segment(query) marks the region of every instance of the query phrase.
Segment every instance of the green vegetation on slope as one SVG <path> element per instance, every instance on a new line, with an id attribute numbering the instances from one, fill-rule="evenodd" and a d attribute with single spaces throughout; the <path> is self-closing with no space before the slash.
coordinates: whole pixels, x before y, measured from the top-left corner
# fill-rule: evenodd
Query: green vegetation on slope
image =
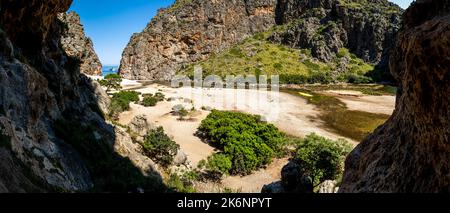
<path id="1" fill-rule="evenodd" d="M 171 13 L 188 4 L 192 2 L 194 0 L 176 0 L 172 5 L 165 10 L 165 12 L 170 13 Z"/>
<path id="2" fill-rule="evenodd" d="M 284 154 L 284 149 L 287 141 L 285 137 L 275 126 L 261 121 L 260 117 L 237 112 L 219 111 L 214 110 L 202 123 L 199 129 L 205 139 L 213 146 L 222 151 L 222 153 L 216 154 L 208 159 L 209 163 L 203 163 L 211 170 L 225 174 L 240 175 L 246 175 L 270 163 L 274 157 Z"/>
<path id="3" fill-rule="evenodd" d="M 280 75 L 280 82 L 288 84 L 321 83 L 343 82 L 356 83 L 366 83 L 371 81 L 371 79 L 363 76 L 367 73 L 373 70 L 373 66 L 366 63 L 352 54 L 346 48 L 341 49 L 335 61 L 331 63 L 324 63 L 312 58 L 310 50 L 304 49 L 300 50 L 277 44 L 272 43 L 266 39 L 276 31 L 283 31 L 288 25 L 277 26 L 265 32 L 257 34 L 232 47 L 227 50 L 212 56 L 207 60 L 192 64 L 181 69 L 178 73 L 192 77 L 195 66 L 201 66 L 203 70 L 203 75 L 206 76 L 214 74 L 223 77 L 230 75 L 253 75 L 257 76 L 264 75 Z M 336 70 L 340 66 L 339 61 L 345 57 L 350 59 L 348 64 L 345 68 L 346 72 L 336 74 Z"/>
<path id="4" fill-rule="evenodd" d="M 376 2 L 365 0 L 339 0 L 339 2 L 341 6 L 356 10 L 367 10 L 369 11 L 375 9 L 386 14 L 400 13 L 402 12 L 398 7 L 394 7 L 390 5 L 385 5 L 378 3 L 380 2 Z"/>
<path id="5" fill-rule="evenodd" d="M 109 147 L 106 141 L 99 141 L 94 134 L 97 128 L 93 125 L 83 126 L 80 122 L 67 120 L 59 120 L 53 125 L 57 137 L 62 139 L 71 145 L 76 149 L 87 166 L 90 175 L 94 183 L 94 187 L 91 192 L 117 192 L 121 193 L 136 192 L 140 188 L 148 192 L 164 192 L 167 190 L 160 177 L 155 174 L 151 174 L 147 176 L 142 173 L 141 170 L 134 166 L 130 159 L 122 157 L 114 151 L 112 147 Z"/>

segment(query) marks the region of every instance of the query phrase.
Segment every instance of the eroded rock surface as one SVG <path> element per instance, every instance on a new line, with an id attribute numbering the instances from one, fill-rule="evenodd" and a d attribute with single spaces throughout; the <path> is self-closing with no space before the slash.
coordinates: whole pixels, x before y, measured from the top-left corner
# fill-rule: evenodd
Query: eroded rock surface
<path id="1" fill-rule="evenodd" d="M 274 34 L 270 39 L 274 42 L 288 45 L 295 48 L 306 49 L 310 49 L 312 56 L 317 58 L 325 62 L 329 62 L 336 59 L 339 52 L 342 48 L 346 48 L 352 53 L 366 62 L 379 66 L 379 69 L 388 69 L 390 49 L 395 43 L 396 35 L 401 23 L 401 15 L 403 11 L 400 7 L 386 0 L 279 0 L 277 7 L 277 24 L 288 24 L 287 28 Z"/>
<path id="2" fill-rule="evenodd" d="M 399 83 L 399 89 L 397 105 L 394 114 L 386 124 L 379 128 L 353 151 L 347 159 L 345 175 L 340 191 L 345 193 L 350 192 L 450 192 L 450 186 L 450 44 L 450 2 L 439 0 L 418 0 L 407 10 L 404 16 L 404 29 L 400 32 L 397 44 L 390 60 L 390 65 L 392 73 Z"/>
<path id="3" fill-rule="evenodd" d="M 62 46 L 68 56 L 78 59 L 80 62 L 80 69 L 81 73 L 88 75 L 97 76 L 101 76 L 102 72 L 101 70 L 102 66 L 100 61 L 96 53 L 95 53 L 92 40 L 85 35 L 84 28 L 81 23 L 79 15 L 72 11 L 68 13 L 62 13 L 58 15 L 58 19 L 61 23 L 62 29 L 63 29 L 61 41 Z"/>
<path id="4" fill-rule="evenodd" d="M 100 88 L 80 72 L 81 64 L 79 58 L 68 55 L 63 47 L 62 35 L 66 30 L 56 16 L 60 13 L 64 13 L 70 6 L 73 0 L 32 0 L 28 1 L 8 0 L 0 0 L 0 177 L 0 192 L 82 192 L 91 191 L 110 192 L 163 191 L 162 181 L 151 167 L 151 161 L 137 154 L 139 150 L 127 141 L 127 133 L 116 132 L 115 127 L 107 123 L 103 117 L 103 112 L 107 107 L 109 99 Z M 118 153 L 115 149 L 127 151 Z M 120 141 L 120 136 L 124 136 L 124 141 Z"/>
<path id="5" fill-rule="evenodd" d="M 274 16 L 276 5 L 276 0 L 216 0 L 212 1 L 196 0 L 178 0 L 169 8 L 160 10 L 157 16 L 151 21 L 143 32 L 133 35 L 123 54 L 119 73 L 126 79 L 163 80 L 170 80 L 178 69 L 187 64 L 208 58 L 212 54 L 217 53 L 233 45 L 258 32 L 264 31 L 275 24 Z"/>

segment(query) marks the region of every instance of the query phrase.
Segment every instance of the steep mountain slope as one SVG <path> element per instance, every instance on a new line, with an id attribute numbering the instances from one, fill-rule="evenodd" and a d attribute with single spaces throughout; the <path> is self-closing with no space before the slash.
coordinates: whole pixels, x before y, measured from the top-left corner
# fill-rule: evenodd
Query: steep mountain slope
<path id="1" fill-rule="evenodd" d="M 385 0 L 322 0 L 318 1 L 306 0 L 293 1 L 283 0 L 267 0 L 202 1 L 195 0 L 191 1 L 177 1 L 173 6 L 166 10 L 162 10 L 152 21 L 142 33 L 134 35 L 124 52 L 120 72 L 126 78 L 155 80 L 169 80 L 181 67 L 186 74 L 186 66 L 199 61 L 206 61 L 212 56 L 236 49 L 236 44 L 243 42 L 247 38 L 263 32 L 264 36 L 255 38 L 260 41 L 257 45 L 281 44 L 296 49 L 304 49 L 303 53 L 293 50 L 291 55 L 298 53 L 297 63 L 290 61 L 272 61 L 271 67 L 277 63 L 289 67 L 294 64 L 301 64 L 299 69 L 303 71 L 312 71 L 304 67 L 311 64 L 315 73 L 323 70 L 332 71 L 335 78 L 344 72 L 351 70 L 353 62 L 365 66 L 364 62 L 374 66 L 380 64 L 379 69 L 385 69 L 386 59 L 386 54 L 393 43 L 400 21 L 401 9 Z M 231 73 L 254 74 L 255 70 L 265 73 L 277 73 L 294 74 L 298 69 L 286 69 L 280 70 L 275 67 L 269 69 L 265 64 L 258 67 L 259 59 L 256 67 L 251 58 L 258 54 L 252 50 L 257 50 L 259 46 L 252 46 L 245 43 L 246 48 L 251 50 L 244 59 L 251 62 L 250 70 L 244 72 L 240 69 Z M 237 67 L 231 65 L 235 61 L 226 59 L 229 62 L 216 64 L 214 69 Z M 320 63 L 327 63 L 322 70 L 316 69 Z M 363 76 L 368 69 L 354 71 Z M 223 70 L 213 71 L 210 68 L 209 73 L 223 73 Z M 226 57 L 239 59 L 242 54 Z M 365 62 L 351 61 L 358 57 Z M 342 53 L 349 57 L 342 57 Z M 271 54 L 281 53 L 276 51 Z M 296 74 L 305 74 L 301 72 Z"/>
<path id="2" fill-rule="evenodd" d="M 314 1 L 306 0 L 299 1 L 285 0 L 280 0 L 278 4 L 277 15 L 277 24 L 290 24 L 285 30 L 275 33 L 270 39 L 271 41 L 302 49 L 311 49 L 312 56 L 319 59 L 324 62 L 329 62 L 336 60 L 336 56 L 341 48 L 346 48 L 352 53 L 366 62 L 375 65 L 384 72 L 388 71 L 389 55 L 391 48 L 395 43 L 396 34 L 400 26 L 402 9 L 396 5 L 385 0 L 318 0 Z"/>
<path id="3" fill-rule="evenodd" d="M 134 165 L 139 165 L 137 153 L 125 132 L 105 122 L 98 101 L 107 99 L 99 86 L 80 73 L 80 58 L 67 55 L 62 46 L 61 35 L 64 31 L 62 22 L 57 19 L 57 14 L 64 12 L 70 7 L 72 0 L 0 0 L 0 95 L 0 192 L 93 191 L 107 192 L 111 191 L 128 192 L 141 188 L 147 191 L 164 191 L 160 178 L 153 174 L 152 168 L 140 169 Z M 150 166 L 150 160 L 139 159 L 141 163 Z M 120 153 L 117 149 L 125 150 Z"/>
<path id="4" fill-rule="evenodd" d="M 131 79 L 144 79 L 151 80 L 160 79 L 169 80 L 182 65 L 201 60 L 207 59 L 210 55 L 221 51 L 255 33 L 263 31 L 274 25 L 275 21 L 273 17 L 277 0 L 217 0 L 213 1 L 195 0 L 178 0 L 170 8 L 159 11 L 158 15 L 152 20 L 143 32 L 133 35 L 123 54 L 120 69 L 120 73 L 123 77 Z"/>
<path id="5" fill-rule="evenodd" d="M 312 56 L 310 49 L 298 49 L 279 44 L 274 43 L 268 40 L 270 36 L 285 29 L 287 25 L 273 27 L 269 30 L 246 39 L 242 42 L 235 45 L 230 48 L 212 56 L 206 60 L 196 62 L 182 68 L 177 73 L 193 77 L 193 73 L 194 67 L 199 66 L 203 69 L 204 76 L 214 74 L 223 77 L 230 75 L 253 75 L 257 76 L 264 75 L 279 75 L 279 79 L 281 83 L 286 84 L 321 83 L 344 82 L 357 83 L 371 82 L 370 78 L 363 76 L 374 70 L 374 66 L 365 62 L 345 48 L 340 48 L 333 61 L 327 62 L 323 62 Z"/>
<path id="6" fill-rule="evenodd" d="M 355 149 L 347 159 L 345 175 L 340 192 L 450 192 L 450 140 L 450 48 L 450 2 L 439 0 L 418 0 L 407 10 L 404 16 L 404 29 L 400 32 L 398 42 L 390 60 L 390 65 L 392 73 L 399 83 L 398 101 L 394 114 L 388 122 L 377 130 Z"/>
<path id="7" fill-rule="evenodd" d="M 68 13 L 62 13 L 58 15 L 58 19 L 61 21 L 62 25 L 61 27 L 63 31 L 61 41 L 62 46 L 68 56 L 74 58 L 78 58 L 80 61 L 80 69 L 81 73 L 89 75 L 100 76 L 102 73 L 101 69 L 102 67 L 100 60 L 95 52 L 93 47 L 93 43 L 91 39 L 86 37 L 83 26 L 81 23 L 79 15 L 72 11 Z"/>

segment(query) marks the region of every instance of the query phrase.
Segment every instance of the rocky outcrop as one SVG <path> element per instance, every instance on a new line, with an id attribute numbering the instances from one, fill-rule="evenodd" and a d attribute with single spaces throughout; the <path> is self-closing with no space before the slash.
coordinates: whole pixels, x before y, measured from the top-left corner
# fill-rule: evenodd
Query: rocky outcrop
<path id="1" fill-rule="evenodd" d="M 27 185 L 44 190 L 43 186 L 33 181 L 33 177 L 26 176 L 24 171 L 31 170 L 33 175 L 52 185 L 69 190 L 83 190 L 92 186 L 87 169 L 80 161 L 78 156 L 70 154 L 70 147 L 59 144 L 57 138 L 48 129 L 52 125 L 51 121 L 61 116 L 63 111 L 72 104 L 76 107 L 87 109 L 85 102 L 74 102 L 75 96 L 80 96 L 78 84 L 84 83 L 79 77 L 64 70 L 61 65 L 62 61 L 55 59 L 61 57 L 63 53 L 58 46 L 51 42 L 54 38 L 52 33 L 56 31 L 56 14 L 67 10 L 72 1 L 59 1 L 55 0 L 46 2 L 54 7 L 47 7 L 38 1 L 30 1 L 20 3 L 16 1 L 1 1 L 2 12 L 0 18 L 1 27 L 0 86 L 0 128 L 9 145 L 7 150 L 3 147 L 3 158 L 9 159 L 2 166 L 2 171 L 12 171 L 11 177 L 19 177 L 15 183 L 5 184 L 7 191 L 23 192 L 29 189 Z M 63 96 L 63 91 L 72 93 L 74 97 L 70 98 Z M 1 175 L 0 182 L 9 181 Z M 3 170 L 4 166 L 9 169 Z"/>
<path id="2" fill-rule="evenodd" d="M 208 58 L 212 54 L 217 53 L 243 40 L 249 36 L 267 29 L 275 24 L 274 16 L 276 4 L 276 0 L 217 0 L 213 1 L 195 0 L 178 0 L 169 8 L 160 10 L 158 14 L 149 24 L 143 32 L 134 35 L 124 51 L 120 68 L 120 74 L 126 79 L 169 80 L 183 65 Z"/>
<path id="3" fill-rule="evenodd" d="M 291 161 L 282 169 L 281 174 L 282 177 L 280 182 L 277 182 L 264 186 L 261 193 L 314 193 L 314 187 L 313 180 L 308 176 L 304 174 L 302 170 L 300 165 L 295 161 Z"/>
<path id="4" fill-rule="evenodd" d="M 80 61 L 80 70 L 82 74 L 97 76 L 101 76 L 102 72 L 101 70 L 102 66 L 100 60 L 95 52 L 93 47 L 93 43 L 91 39 L 86 37 L 83 26 L 81 23 L 79 15 L 72 11 L 68 13 L 62 13 L 58 15 L 58 19 L 61 23 L 61 28 L 63 29 L 61 41 L 62 46 L 66 53 L 70 57 L 75 58 Z"/>
<path id="5" fill-rule="evenodd" d="M 0 0 L 0 175 L 0 192 L 42 192 L 55 191 L 73 192 L 82 191 L 123 192 L 136 191 L 138 187 L 148 191 L 165 190 L 159 177 L 152 171 L 143 172 L 132 162 L 139 162 L 134 158 L 136 151 L 130 147 L 128 152 L 121 155 L 114 150 L 122 144 L 113 126 L 105 122 L 99 101 L 102 97 L 106 105 L 109 99 L 85 76 L 80 74 L 80 59 L 67 54 L 63 48 L 62 35 L 65 31 L 57 15 L 66 11 L 70 6 L 73 0 L 31 0 L 27 1 L 9 0 Z"/>
<path id="6" fill-rule="evenodd" d="M 347 159 L 345 175 L 339 192 L 450 192 L 450 69 L 450 2 L 439 0 L 417 0 L 405 13 L 403 30 L 399 33 L 398 42 L 393 52 L 390 63 L 392 73 L 399 83 L 398 101 L 394 114 L 386 124 L 379 128 L 353 151 Z"/>
<path id="7" fill-rule="evenodd" d="M 390 49 L 395 43 L 395 37 L 400 25 L 402 9 L 396 5 L 385 0 L 242 0 L 224 1 L 178 0 L 170 8 L 161 10 L 158 14 L 149 24 L 144 31 L 133 36 L 123 53 L 120 70 L 120 74 L 125 78 L 134 79 L 157 80 L 170 80 L 178 70 L 194 62 L 208 59 L 211 55 L 222 51 L 256 33 L 264 31 L 277 24 L 284 25 L 271 36 L 269 40 L 273 42 L 290 46 L 294 48 L 310 49 L 312 56 L 326 63 L 335 62 L 339 57 L 339 51 L 345 48 L 366 62 L 378 66 L 376 70 L 385 72 L 389 69 L 388 62 Z"/>
<path id="8" fill-rule="evenodd" d="M 311 55 L 325 62 L 329 62 L 336 59 L 336 56 L 341 48 L 346 48 L 366 62 L 379 65 L 381 69 L 387 69 L 390 49 L 395 43 L 396 34 L 400 26 L 402 9 L 396 5 L 385 0 L 278 0 L 276 20 L 278 24 L 289 24 L 285 29 L 275 33 L 271 36 L 270 40 L 277 43 L 288 45 L 295 48 L 306 49 L 311 49 Z"/>
<path id="9" fill-rule="evenodd" d="M 155 129 L 157 128 L 156 124 L 149 119 L 148 116 L 144 115 L 139 115 L 135 117 L 134 117 L 130 123 L 129 126 L 130 130 L 135 133 L 140 137 L 145 137 L 150 131 Z"/>
<path id="10" fill-rule="evenodd" d="M 328 194 L 337 193 L 339 189 L 337 186 L 337 181 L 332 180 L 328 180 L 319 185 L 318 189 L 318 193 L 323 194 Z"/>

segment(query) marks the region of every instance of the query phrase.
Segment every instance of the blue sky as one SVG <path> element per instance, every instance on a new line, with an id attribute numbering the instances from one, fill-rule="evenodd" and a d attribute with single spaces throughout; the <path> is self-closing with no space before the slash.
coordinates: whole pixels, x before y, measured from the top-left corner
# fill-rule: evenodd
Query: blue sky
<path id="1" fill-rule="evenodd" d="M 141 32 L 156 13 L 159 8 L 166 7 L 172 4 L 175 0 L 74 0 L 70 10 L 76 11 L 80 16 L 86 32 L 87 36 L 93 39 L 95 49 L 103 65 L 119 65 L 122 53 L 130 38 L 133 33 Z M 411 0 L 390 0 L 405 8 L 413 1 Z"/>
<path id="2" fill-rule="evenodd" d="M 95 49 L 103 65 L 119 65 L 122 53 L 130 38 L 133 33 L 141 32 L 156 13 L 159 8 L 166 7 L 172 4 L 175 0 L 74 0 L 70 10 L 74 10 L 80 15 L 83 26 L 84 25 L 87 36 L 93 39 Z"/>

